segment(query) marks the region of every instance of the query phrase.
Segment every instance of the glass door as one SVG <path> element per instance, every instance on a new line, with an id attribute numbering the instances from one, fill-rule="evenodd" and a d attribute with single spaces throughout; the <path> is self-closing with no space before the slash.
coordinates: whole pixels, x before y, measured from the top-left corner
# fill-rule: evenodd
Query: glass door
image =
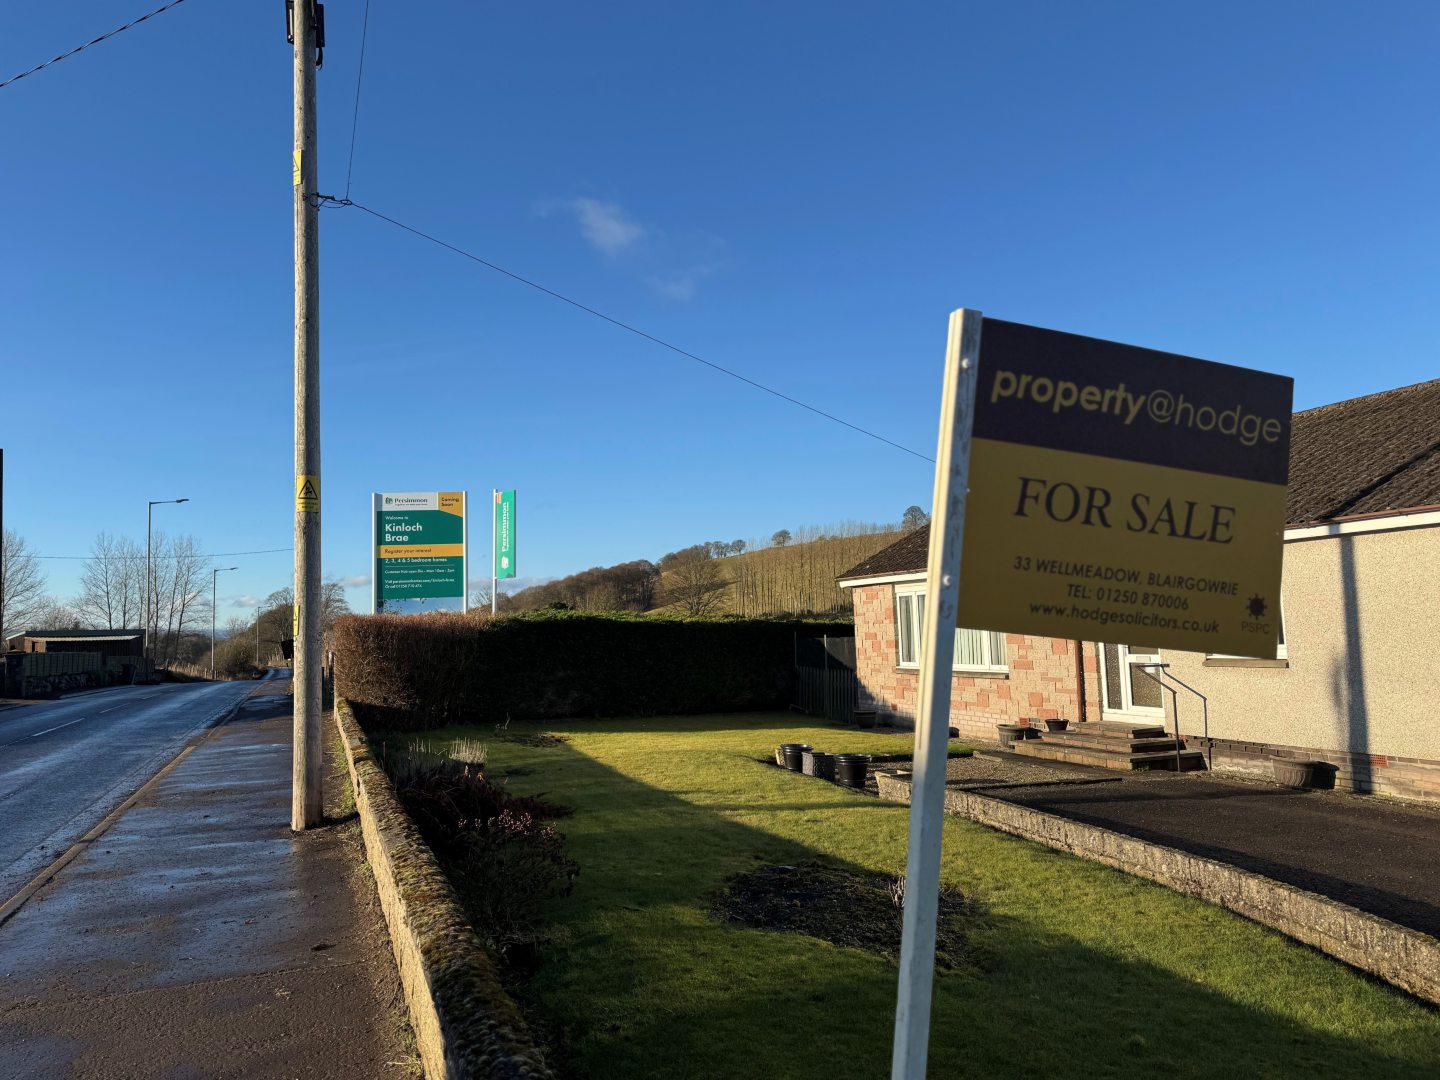
<path id="1" fill-rule="evenodd" d="M 1102 690 L 1105 714 L 1127 714 L 1138 719 L 1164 718 L 1163 692 L 1160 683 L 1144 670 L 1144 665 L 1161 663 L 1159 648 L 1138 645 L 1104 644 L 1102 648 Z"/>

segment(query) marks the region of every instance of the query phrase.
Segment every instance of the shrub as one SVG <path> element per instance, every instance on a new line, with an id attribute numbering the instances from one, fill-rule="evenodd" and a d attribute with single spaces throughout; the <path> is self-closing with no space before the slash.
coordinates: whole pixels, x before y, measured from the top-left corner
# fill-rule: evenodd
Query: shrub
<path id="1" fill-rule="evenodd" d="M 485 777 L 480 764 L 453 756 L 418 739 L 401 746 L 395 740 L 380 743 L 380 760 L 390 775 L 399 798 L 450 878 L 476 930 L 502 955 L 516 946 L 534 941 L 538 933 L 540 904 L 547 897 L 569 894 L 579 867 L 563 854 L 564 838 L 548 821 L 569 811 L 537 799 L 514 796 Z M 484 757 L 483 748 L 470 741 L 461 751 L 463 758 Z"/>
<path id="2" fill-rule="evenodd" d="M 355 707 L 358 718 L 373 729 L 419 730 L 454 723 L 603 716 L 676 714 L 785 708 L 793 699 L 795 636 L 851 631 L 848 624 L 720 618 L 671 618 L 637 615 L 539 611 L 490 618 L 455 614 L 347 616 L 337 621 L 334 637 L 340 691 Z"/>

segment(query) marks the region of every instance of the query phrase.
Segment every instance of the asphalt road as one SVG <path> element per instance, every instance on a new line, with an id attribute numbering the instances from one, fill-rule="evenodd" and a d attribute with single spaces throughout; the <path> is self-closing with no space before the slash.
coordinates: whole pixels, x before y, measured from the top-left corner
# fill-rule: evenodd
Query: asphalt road
<path id="1" fill-rule="evenodd" d="M 4 902 L 124 800 L 182 749 L 188 739 L 226 714 L 254 689 L 253 682 L 219 682 L 122 687 L 0 710 L 0 903 Z"/>

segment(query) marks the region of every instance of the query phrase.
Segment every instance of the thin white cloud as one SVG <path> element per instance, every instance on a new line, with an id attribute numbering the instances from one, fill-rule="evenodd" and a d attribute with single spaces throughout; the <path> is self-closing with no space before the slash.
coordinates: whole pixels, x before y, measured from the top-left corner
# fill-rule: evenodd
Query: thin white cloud
<path id="1" fill-rule="evenodd" d="M 238 596 L 230 600 L 230 607 L 245 609 L 252 609 L 258 607 L 262 601 L 257 597 L 249 595 Z"/>
<path id="2" fill-rule="evenodd" d="M 340 578 L 338 583 L 345 588 L 353 588 L 369 586 L 372 582 L 372 575 L 364 574 L 352 575 Z"/>
<path id="3" fill-rule="evenodd" d="M 661 297 L 678 302 L 688 302 L 694 299 L 696 288 L 696 282 L 694 276 L 687 274 L 652 275 L 646 281 Z"/>
<path id="4" fill-rule="evenodd" d="M 644 237 L 646 230 L 616 204 L 587 197 L 577 197 L 566 204 L 577 220 L 582 236 L 593 246 L 607 256 L 613 257 L 633 247 Z"/>

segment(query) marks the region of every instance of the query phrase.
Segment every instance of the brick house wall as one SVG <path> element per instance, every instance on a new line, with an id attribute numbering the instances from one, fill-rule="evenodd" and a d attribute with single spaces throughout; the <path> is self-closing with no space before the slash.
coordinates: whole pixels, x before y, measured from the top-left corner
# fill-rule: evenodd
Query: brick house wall
<path id="1" fill-rule="evenodd" d="M 1006 635 L 1007 674 L 954 675 L 949 721 L 966 741 L 997 741 L 996 724 L 1024 722 L 1027 718 L 1081 720 L 1080 679 L 1075 642 L 1029 635 Z M 912 726 L 918 713 L 918 669 L 899 667 L 894 584 L 880 583 L 851 588 L 855 620 L 856 664 L 862 704 L 876 709 L 901 726 Z M 1086 719 L 1099 719 L 1100 683 L 1094 646 L 1082 646 Z"/>

